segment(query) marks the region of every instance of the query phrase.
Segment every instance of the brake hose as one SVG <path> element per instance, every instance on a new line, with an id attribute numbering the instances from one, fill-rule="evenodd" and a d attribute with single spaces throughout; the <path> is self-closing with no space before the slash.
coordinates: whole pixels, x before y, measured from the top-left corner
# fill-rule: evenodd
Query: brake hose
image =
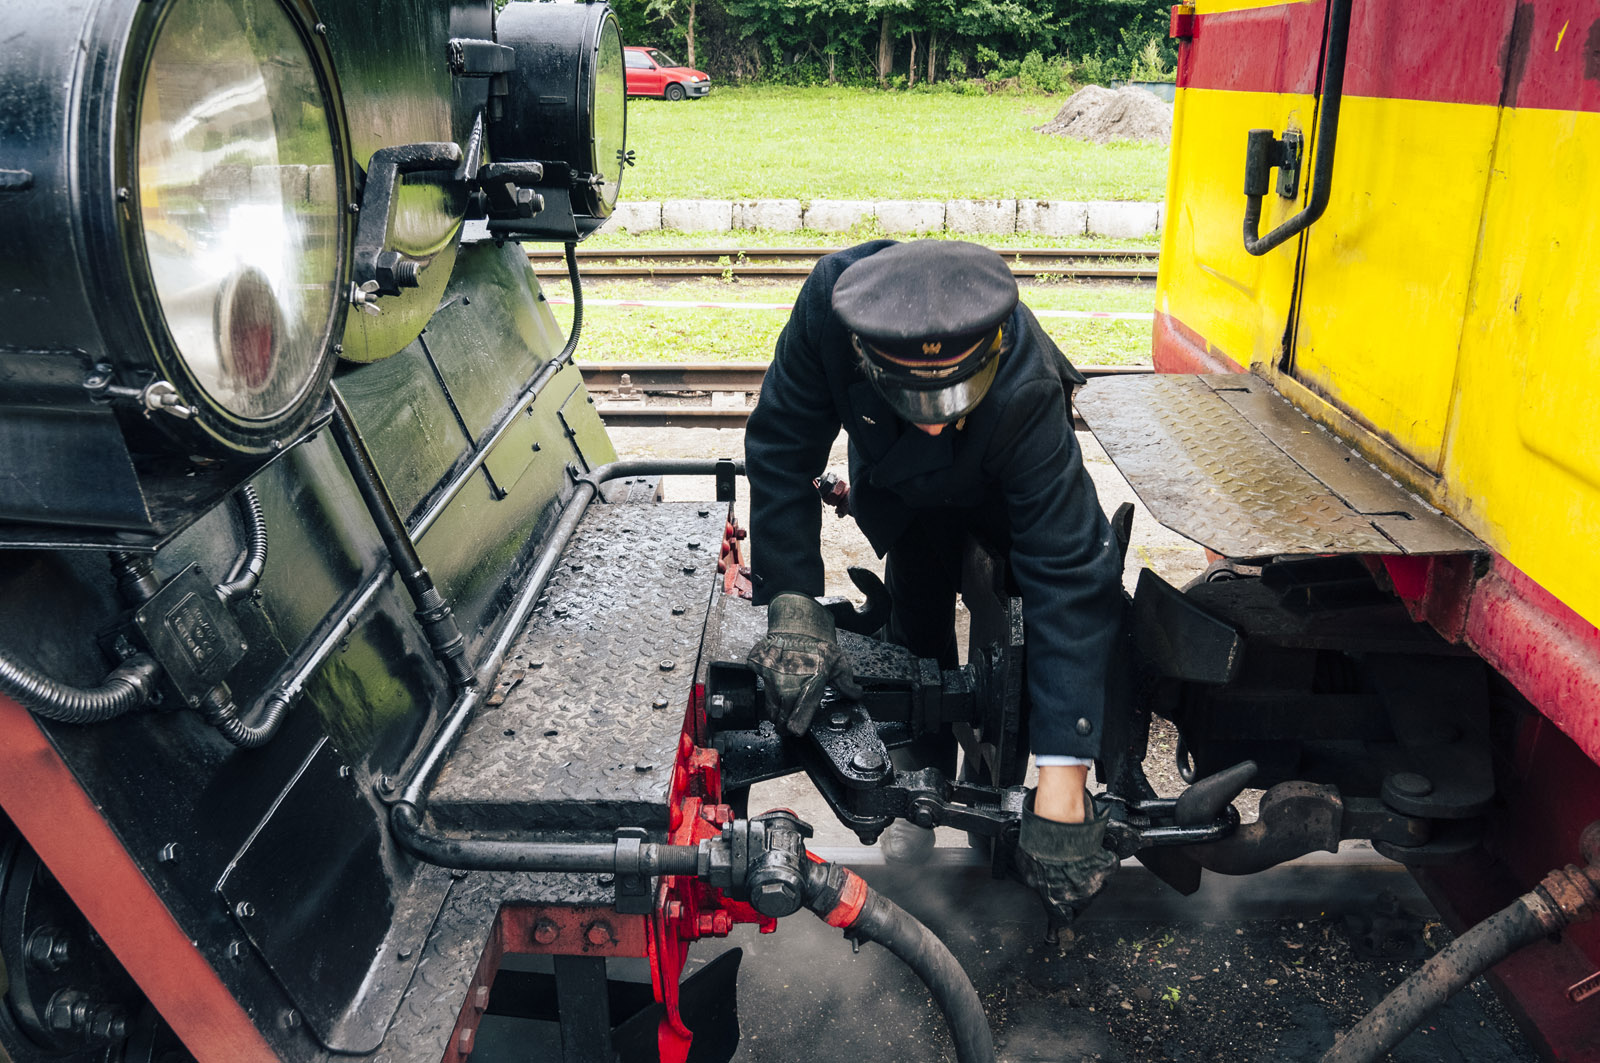
<path id="1" fill-rule="evenodd" d="M 581 283 L 576 258 L 576 242 L 567 242 L 564 247 L 573 303 L 573 319 L 568 339 L 556 360 L 560 363 L 565 363 L 573 357 L 579 342 L 583 324 L 583 300 Z"/>

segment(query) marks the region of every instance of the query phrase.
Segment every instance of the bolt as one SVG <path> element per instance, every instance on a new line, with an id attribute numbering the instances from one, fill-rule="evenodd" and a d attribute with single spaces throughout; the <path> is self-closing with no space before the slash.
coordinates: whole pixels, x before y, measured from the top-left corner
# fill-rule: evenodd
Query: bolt
<path id="1" fill-rule="evenodd" d="M 347 204 L 347 212 L 353 215 L 359 213 L 360 208 L 358 203 L 352 202 Z"/>
<path id="2" fill-rule="evenodd" d="M 119 187 L 116 192 L 116 197 L 119 202 L 128 202 L 131 197 L 130 190 L 126 187 Z"/>
<path id="3" fill-rule="evenodd" d="M 1433 789 L 1432 781 L 1418 773 L 1408 772 L 1401 772 L 1391 775 L 1388 779 L 1388 785 L 1398 794 L 1405 797 L 1420 798 L 1429 795 Z"/>
<path id="4" fill-rule="evenodd" d="M 342 343 L 334 343 L 331 349 L 336 355 L 342 355 L 344 349 Z"/>
<path id="5" fill-rule="evenodd" d="M 597 881 L 600 886 L 605 887 L 613 885 L 616 877 L 612 874 L 601 874 L 597 877 Z"/>
<path id="6" fill-rule="evenodd" d="M 851 716 L 849 712 L 843 711 L 835 711 L 830 714 L 828 721 L 829 727 L 836 730 L 842 730 L 847 728 L 851 721 Z"/>
<path id="7" fill-rule="evenodd" d="M 689 540 L 687 544 L 689 549 L 696 550 L 701 547 L 701 542 L 698 540 Z"/>
<path id="8" fill-rule="evenodd" d="M 575 572 L 580 572 L 584 570 L 585 566 L 583 562 L 579 561 L 575 561 L 569 564 L 570 569 Z"/>
<path id="9" fill-rule="evenodd" d="M 158 862 L 163 863 L 175 863 L 180 859 L 181 853 L 181 848 L 179 844 L 175 842 L 169 842 L 160 849 L 157 855 Z"/>
<path id="10" fill-rule="evenodd" d="M 659 669 L 664 672 L 671 672 L 675 667 L 675 661 L 670 659 L 660 661 Z"/>
<path id="11" fill-rule="evenodd" d="M 861 749 L 856 752 L 850 762 L 851 769 L 864 774 L 876 774 L 882 771 L 883 765 L 883 758 L 873 749 Z"/>
<path id="12" fill-rule="evenodd" d="M 487 1010 L 490 997 L 490 988 L 486 985 L 479 985 L 474 987 L 471 997 L 472 1008 L 481 1012 Z"/>
<path id="13" fill-rule="evenodd" d="M 233 940 L 226 946 L 225 953 L 228 959 L 236 963 L 241 962 L 245 956 L 245 947 L 242 941 L 238 940 Z"/>
<path id="14" fill-rule="evenodd" d="M 31 934 L 27 940 L 27 954 L 30 961 L 36 966 L 46 971 L 54 972 L 60 970 L 70 959 L 70 947 L 68 941 L 55 928 L 43 927 Z"/>
<path id="15" fill-rule="evenodd" d="M 567 616 L 569 611 L 567 607 L 563 606 L 556 606 L 553 611 L 553 615 L 558 618 L 563 618 Z"/>
<path id="16" fill-rule="evenodd" d="M 394 793 L 396 788 L 394 780 L 388 774 L 382 774 L 377 781 L 377 788 L 381 795 L 388 796 Z"/>
<path id="17" fill-rule="evenodd" d="M 765 881 L 758 886 L 752 896 L 752 904 L 761 914 L 775 917 L 791 914 L 798 909 L 799 899 L 794 889 L 786 883 L 778 881 Z"/>
<path id="18" fill-rule="evenodd" d="M 732 917 L 725 911 L 719 910 L 714 912 L 700 914 L 697 928 L 701 936 L 725 936 L 731 931 L 732 923 Z"/>
<path id="19" fill-rule="evenodd" d="M 603 920 L 598 920 L 587 927 L 585 931 L 585 938 L 589 944 L 597 947 L 609 945 L 614 942 L 615 938 L 612 928 L 609 923 Z"/>
<path id="20" fill-rule="evenodd" d="M 693 575 L 697 570 L 696 565 L 686 565 L 681 569 L 685 575 Z"/>
<path id="21" fill-rule="evenodd" d="M 413 950 L 410 948 L 402 948 L 397 951 L 397 958 L 402 961 L 406 961 L 410 959 L 413 954 Z"/>
<path id="22" fill-rule="evenodd" d="M 533 932 L 534 941 L 542 945 L 549 945 L 555 942 L 560 936 L 560 927 L 554 921 L 547 918 L 541 918 L 536 922 Z"/>
<path id="23" fill-rule="evenodd" d="M 352 769 L 349 765 L 341 764 L 337 770 L 339 778 L 349 778 L 353 774 Z"/>
<path id="24" fill-rule="evenodd" d="M 681 616 L 686 612 L 686 608 L 679 605 L 675 605 L 671 607 L 671 614 L 675 616 Z"/>
<path id="25" fill-rule="evenodd" d="M 127 1020 L 122 1009 L 114 1005 L 105 1005 L 95 1009 L 90 1020 L 89 1036 L 95 1040 L 115 1042 L 123 1040 L 127 1035 Z"/>
<path id="26" fill-rule="evenodd" d="M 237 917 L 242 918 L 248 918 L 253 917 L 256 913 L 255 905 L 248 901 L 240 901 L 235 906 L 234 911 Z"/>
<path id="27" fill-rule="evenodd" d="M 656 710 L 666 709 L 670 704 L 669 699 L 661 695 L 657 695 L 652 701 L 652 708 Z"/>
<path id="28" fill-rule="evenodd" d="M 460 1031 L 457 1041 L 458 1051 L 460 1055 L 465 1056 L 470 1055 L 473 1049 L 474 1036 L 475 1032 L 472 1028 L 465 1028 Z"/>
<path id="29" fill-rule="evenodd" d="M 291 1008 L 282 1010 L 279 1015 L 278 1020 L 280 1027 L 286 1030 L 290 1030 L 296 1028 L 300 1023 L 300 1017 L 297 1011 Z"/>
<path id="30" fill-rule="evenodd" d="M 327 33 L 327 27 L 325 23 L 319 22 L 315 24 L 314 31 L 318 36 L 325 36 Z"/>

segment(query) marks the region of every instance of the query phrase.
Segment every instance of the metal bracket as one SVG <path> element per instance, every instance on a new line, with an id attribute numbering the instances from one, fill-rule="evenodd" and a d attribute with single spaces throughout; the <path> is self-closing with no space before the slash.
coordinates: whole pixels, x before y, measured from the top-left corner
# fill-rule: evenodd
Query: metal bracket
<path id="1" fill-rule="evenodd" d="M 621 914 L 649 914 L 653 909 L 653 899 L 651 887 L 651 877 L 641 866 L 643 845 L 647 840 L 647 832 L 642 828 L 625 827 L 616 830 L 615 908 Z"/>
<path id="2" fill-rule="evenodd" d="M 716 490 L 716 500 L 720 502 L 733 502 L 736 498 L 736 488 L 737 464 L 731 459 L 722 459 L 717 462 L 715 474 Z"/>
<path id="3" fill-rule="evenodd" d="M 420 273 L 426 263 L 386 249 L 389 232 L 389 222 L 403 175 L 429 171 L 454 171 L 464 158 L 461 148 L 452 142 L 425 142 L 379 149 L 374 153 L 368 167 L 361 205 L 353 258 L 352 302 L 361 307 L 375 295 L 398 295 L 404 287 L 418 287 Z"/>

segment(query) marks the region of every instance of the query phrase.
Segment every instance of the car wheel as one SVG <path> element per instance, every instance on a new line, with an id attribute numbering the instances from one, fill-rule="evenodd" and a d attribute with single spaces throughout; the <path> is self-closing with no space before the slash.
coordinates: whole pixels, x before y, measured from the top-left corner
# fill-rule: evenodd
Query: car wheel
<path id="1" fill-rule="evenodd" d="M 669 101 L 681 101 L 685 96 L 685 91 L 682 85 L 678 83 L 673 83 L 666 86 L 665 91 L 665 98 Z"/>

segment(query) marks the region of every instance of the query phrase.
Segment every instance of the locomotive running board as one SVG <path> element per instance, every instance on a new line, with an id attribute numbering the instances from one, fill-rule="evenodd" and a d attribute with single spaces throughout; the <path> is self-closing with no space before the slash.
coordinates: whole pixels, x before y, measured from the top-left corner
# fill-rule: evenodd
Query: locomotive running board
<path id="1" fill-rule="evenodd" d="M 1223 556 L 1239 560 L 1303 554 L 1352 553 L 1375 555 L 1479 552 L 1487 549 L 1480 541 L 1383 474 L 1340 439 L 1297 410 L 1269 384 L 1254 374 L 1183 375 L 1156 374 L 1094 380 L 1073 397 L 1077 409 L 1116 466 L 1158 522 Z"/>

